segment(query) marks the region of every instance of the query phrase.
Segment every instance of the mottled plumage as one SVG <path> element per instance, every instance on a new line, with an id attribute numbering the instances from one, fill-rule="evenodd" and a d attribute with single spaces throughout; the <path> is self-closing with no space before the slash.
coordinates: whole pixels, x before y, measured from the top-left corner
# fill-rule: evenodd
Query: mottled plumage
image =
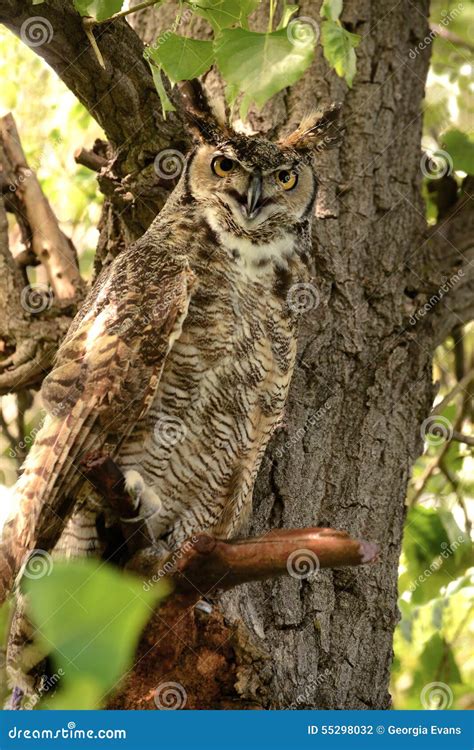
<path id="1" fill-rule="evenodd" d="M 194 99 L 189 88 L 184 97 L 198 143 L 187 159 L 181 179 L 168 203 L 143 237 L 125 250 L 101 273 L 59 350 L 54 368 L 41 390 L 47 415 L 17 485 L 15 512 L 4 531 L 0 577 L 6 591 L 31 549 L 58 550 L 66 554 L 100 554 L 101 541 L 95 518 L 111 526 L 115 520 L 78 469 L 82 456 L 93 449 L 109 453 L 125 473 L 129 489 L 137 498 L 155 536 L 172 550 L 199 529 L 224 537 L 235 535 L 251 510 L 253 483 L 268 440 L 282 416 L 296 355 L 296 314 L 287 297 L 293 285 L 309 281 L 311 223 L 317 184 L 311 153 L 336 142 L 336 109 L 311 117 L 291 136 L 277 144 L 260 137 L 237 134 L 216 122 L 202 96 Z"/>

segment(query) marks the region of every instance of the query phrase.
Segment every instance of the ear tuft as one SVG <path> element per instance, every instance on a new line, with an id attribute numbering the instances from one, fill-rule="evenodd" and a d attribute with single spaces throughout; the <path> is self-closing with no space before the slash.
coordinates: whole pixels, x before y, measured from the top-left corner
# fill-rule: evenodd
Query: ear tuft
<path id="1" fill-rule="evenodd" d="M 199 79 L 194 79 L 189 81 L 183 81 L 178 84 L 179 98 L 178 107 L 185 117 L 187 123 L 193 135 L 198 141 L 210 143 L 214 145 L 223 140 L 227 134 L 227 128 L 225 123 L 221 122 L 211 107 Z"/>
<path id="2" fill-rule="evenodd" d="M 342 105 L 337 103 L 331 105 L 328 109 L 310 114 L 304 118 L 298 128 L 279 142 L 280 147 L 306 151 L 312 151 L 319 152 L 336 147 L 341 144 L 343 131 L 339 121 L 339 117 Z"/>

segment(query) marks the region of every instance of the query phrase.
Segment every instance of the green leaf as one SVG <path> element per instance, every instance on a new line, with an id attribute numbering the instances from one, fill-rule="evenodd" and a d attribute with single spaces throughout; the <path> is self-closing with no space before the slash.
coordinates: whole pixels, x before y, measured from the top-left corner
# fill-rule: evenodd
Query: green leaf
<path id="1" fill-rule="evenodd" d="M 456 129 L 451 129 L 443 134 L 441 137 L 442 148 L 446 150 L 450 155 L 453 161 L 454 170 L 460 170 L 474 176 L 474 140 L 465 133 Z"/>
<path id="2" fill-rule="evenodd" d="M 42 4 L 46 1 L 44 0 L 33 0 L 32 3 L 33 6 Z"/>
<path id="3" fill-rule="evenodd" d="M 160 100 L 162 107 L 162 111 L 163 119 L 166 119 L 167 113 L 170 112 L 175 111 L 175 107 L 169 98 L 164 86 L 161 73 L 161 69 L 150 62 L 150 66 L 154 83 L 160 98 Z"/>
<path id="4" fill-rule="evenodd" d="M 337 21 L 341 14 L 343 6 L 343 0 L 324 0 L 324 1 L 321 7 L 320 16 L 328 20 Z"/>
<path id="5" fill-rule="evenodd" d="M 173 83 L 184 80 L 190 80 L 201 75 L 211 67 L 214 61 L 213 43 L 209 41 L 204 41 L 191 39 L 171 33 L 164 41 L 159 41 L 147 50 L 147 55 L 160 67 L 164 70 Z"/>
<path id="6" fill-rule="evenodd" d="M 102 21 L 106 20 L 122 9 L 123 4 L 123 0 L 73 0 L 76 10 L 83 16 L 92 16 L 98 21 Z"/>
<path id="7" fill-rule="evenodd" d="M 354 49 L 360 42 L 360 36 L 349 32 L 341 26 L 339 22 L 335 22 L 331 20 L 326 20 L 322 23 L 321 32 L 321 38 L 324 55 L 327 60 L 339 76 L 344 78 L 349 87 L 352 87 L 353 80 L 356 72 L 356 57 Z"/>
<path id="8" fill-rule="evenodd" d="M 196 14 L 206 19 L 211 25 L 214 31 L 218 32 L 223 29 L 235 26 L 240 26 L 247 27 L 247 21 L 248 17 L 258 6 L 260 0 L 197 0 L 197 2 L 189 3 Z"/>
<path id="9" fill-rule="evenodd" d="M 304 42 L 290 41 L 287 30 L 283 29 L 268 33 L 251 32 L 241 29 L 225 29 L 215 40 L 215 55 L 217 64 L 227 84 L 231 86 L 232 102 L 238 90 L 244 94 L 241 105 L 241 117 L 245 119 L 251 102 L 255 101 L 258 107 L 262 107 L 273 95 L 296 82 L 303 74 L 312 62 L 315 43 L 315 38 L 309 38 Z"/>
<path id="10" fill-rule="evenodd" d="M 35 579 L 23 577 L 22 586 L 28 596 L 28 613 L 35 625 L 39 648 L 48 651 L 54 649 L 52 657 L 56 667 L 61 667 L 64 672 L 63 680 L 66 686 L 79 680 L 89 680 L 93 687 L 94 696 L 99 691 L 103 695 L 115 685 L 131 663 L 140 634 L 158 599 L 168 593 L 162 584 L 145 592 L 142 582 L 137 578 L 99 562 L 90 560 L 82 560 L 72 562 L 55 561 L 50 575 Z"/>

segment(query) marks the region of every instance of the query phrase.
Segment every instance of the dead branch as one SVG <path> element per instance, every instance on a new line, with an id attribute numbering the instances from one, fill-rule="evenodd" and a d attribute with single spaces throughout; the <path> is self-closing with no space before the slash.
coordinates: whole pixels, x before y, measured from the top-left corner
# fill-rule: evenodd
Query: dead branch
<path id="1" fill-rule="evenodd" d="M 36 176 L 27 163 L 13 115 L 9 114 L 0 119 L 0 134 L 7 163 L 4 172 L 10 180 L 9 189 L 16 194 L 17 202 L 22 205 L 16 209 L 21 211 L 29 228 L 31 249 L 44 266 L 50 283 L 55 295 L 58 299 L 73 299 L 82 288 L 83 284 L 78 268 L 77 255 L 71 242 L 63 233 L 47 199 L 43 193 Z"/>
<path id="2" fill-rule="evenodd" d="M 56 350 L 71 322 L 76 307 L 69 295 L 71 289 L 78 291 L 82 286 L 76 265 L 61 279 L 55 278 L 55 297 L 46 290 L 30 286 L 23 266 L 14 259 L 10 250 L 7 209 L 14 211 L 27 253 L 32 254 L 34 230 L 29 224 L 30 216 L 37 227 L 36 235 L 44 233 L 38 224 L 41 211 L 49 215 L 51 209 L 36 180 L 29 169 L 23 154 L 12 116 L 0 119 L 0 176 L 5 189 L 0 194 L 0 395 L 22 391 L 29 387 L 37 387 L 49 369 Z M 55 245 L 47 260 L 42 256 L 39 260 L 49 262 L 49 274 L 54 276 L 58 268 L 66 267 L 64 259 Z M 55 218 L 48 217 L 48 230 L 52 232 L 48 242 L 52 242 L 60 231 Z M 62 233 L 60 243 L 68 242 L 68 252 L 74 254 L 73 248 Z M 43 204 L 43 208 L 38 210 L 37 201 Z M 24 191 L 26 182 L 30 186 Z M 23 200 L 28 201 L 29 210 Z"/>
<path id="3" fill-rule="evenodd" d="M 74 158 L 77 163 L 84 166 L 93 171 L 98 172 L 107 164 L 107 159 L 106 159 L 93 151 L 81 147 L 76 150 L 74 154 Z"/>

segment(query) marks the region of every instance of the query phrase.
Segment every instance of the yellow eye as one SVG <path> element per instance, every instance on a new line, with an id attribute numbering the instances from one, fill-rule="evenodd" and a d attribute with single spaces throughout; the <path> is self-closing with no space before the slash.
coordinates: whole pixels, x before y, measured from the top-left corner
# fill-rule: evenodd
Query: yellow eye
<path id="1" fill-rule="evenodd" d="M 221 177 L 225 177 L 233 171 L 235 164 L 233 160 L 227 157 L 223 156 L 218 156 L 213 159 L 211 166 L 214 172 L 217 176 Z"/>
<path id="2" fill-rule="evenodd" d="M 284 170 L 280 170 L 277 175 L 277 181 L 282 188 L 287 191 L 293 189 L 296 185 L 298 181 L 298 175 L 294 171 Z"/>

